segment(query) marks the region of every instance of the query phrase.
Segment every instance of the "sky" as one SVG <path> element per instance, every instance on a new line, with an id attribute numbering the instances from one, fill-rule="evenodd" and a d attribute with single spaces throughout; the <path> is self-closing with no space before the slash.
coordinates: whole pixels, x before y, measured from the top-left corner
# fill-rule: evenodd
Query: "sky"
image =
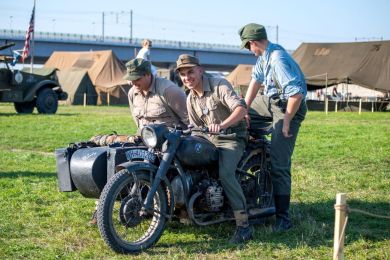
<path id="1" fill-rule="evenodd" d="M 259 23 L 266 27 L 269 40 L 273 42 L 277 42 L 289 50 L 295 50 L 302 42 L 345 42 L 383 40 L 390 40 L 390 0 L 330 0 L 326 1 L 312 0 L 277 0 L 259 1 L 249 0 L 242 1 L 212 0 L 179 1 L 175 0 L 146 0 L 140 1 L 121 0 L 36 0 L 36 31 L 45 32 L 87 34 L 102 35 L 103 13 L 105 18 L 104 27 L 105 36 L 130 37 L 130 11 L 132 11 L 132 38 L 148 38 L 153 39 L 239 45 L 240 41 L 237 32 L 239 28 L 248 23 Z M 0 0 L 0 29 L 27 30 L 34 0 Z"/>

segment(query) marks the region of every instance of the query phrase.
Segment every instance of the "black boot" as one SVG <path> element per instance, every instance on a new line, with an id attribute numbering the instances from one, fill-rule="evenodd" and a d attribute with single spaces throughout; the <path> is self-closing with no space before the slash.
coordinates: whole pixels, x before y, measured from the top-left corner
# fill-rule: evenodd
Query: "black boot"
<path id="1" fill-rule="evenodd" d="M 291 220 L 289 216 L 290 196 L 288 195 L 274 195 L 275 202 L 275 206 L 276 214 L 275 212 L 276 218 L 275 225 L 273 228 L 274 232 L 283 232 L 288 230 L 292 228 L 292 224 Z"/>
<path id="2" fill-rule="evenodd" d="M 245 210 L 237 210 L 239 211 L 234 211 L 234 214 L 236 222 L 236 230 L 233 236 L 230 240 L 229 242 L 233 244 L 241 244 L 253 238 L 253 230 L 251 225 L 249 225 L 248 220 L 248 216 Z"/>
<path id="3" fill-rule="evenodd" d="M 230 240 L 229 242 L 233 244 L 242 244 L 252 239 L 253 237 L 253 229 L 251 225 L 249 225 L 245 227 L 239 226 L 236 227 L 236 230 L 233 236 Z"/>

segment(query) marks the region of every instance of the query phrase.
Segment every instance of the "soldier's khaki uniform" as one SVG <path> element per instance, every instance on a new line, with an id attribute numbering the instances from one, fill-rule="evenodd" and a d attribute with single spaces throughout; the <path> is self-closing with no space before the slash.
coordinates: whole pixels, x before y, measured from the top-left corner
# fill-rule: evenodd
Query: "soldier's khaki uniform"
<path id="1" fill-rule="evenodd" d="M 232 87 L 225 79 L 208 77 L 203 75 L 202 80 L 204 93 L 202 97 L 197 96 L 192 90 L 187 98 L 187 107 L 190 123 L 198 127 L 208 126 L 210 124 L 220 124 L 231 114 L 236 107 L 241 106 L 246 107 L 245 101 L 234 92 Z M 246 210 L 246 201 L 242 189 L 235 176 L 235 171 L 243 153 L 247 142 L 247 128 L 244 120 L 236 125 L 227 129 L 227 136 L 221 136 L 211 135 L 213 136 L 203 135 L 218 147 L 219 151 L 219 175 L 224 189 L 234 211 Z"/>
<path id="2" fill-rule="evenodd" d="M 144 127 L 142 126 L 152 123 L 163 123 L 170 127 L 178 126 L 186 129 L 189 123 L 186 106 L 186 96 L 183 90 L 167 79 L 153 76 L 152 83 L 149 91 L 145 97 L 142 93 L 132 88 L 129 90 L 128 95 L 129 103 L 132 115 L 138 128 L 138 132 Z"/>

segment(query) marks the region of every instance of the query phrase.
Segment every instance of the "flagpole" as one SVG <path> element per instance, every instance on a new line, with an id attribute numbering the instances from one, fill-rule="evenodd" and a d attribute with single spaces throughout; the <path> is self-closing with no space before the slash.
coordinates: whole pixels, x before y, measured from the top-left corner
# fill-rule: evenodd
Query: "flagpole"
<path id="1" fill-rule="evenodd" d="M 35 52 L 35 45 L 34 47 L 35 43 L 34 39 L 35 33 L 35 14 L 36 0 L 34 0 L 34 6 L 33 17 L 34 15 L 33 20 L 33 26 L 34 30 L 32 32 L 32 40 L 31 57 L 31 64 L 30 73 L 33 73 L 34 56 Z"/>

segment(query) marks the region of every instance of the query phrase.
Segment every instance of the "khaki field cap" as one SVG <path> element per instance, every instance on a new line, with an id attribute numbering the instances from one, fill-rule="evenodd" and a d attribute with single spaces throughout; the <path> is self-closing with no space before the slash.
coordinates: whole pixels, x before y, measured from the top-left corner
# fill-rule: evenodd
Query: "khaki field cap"
<path id="1" fill-rule="evenodd" d="M 263 26 L 259 24 L 251 23 L 246 25 L 239 29 L 238 33 L 240 36 L 242 42 L 241 45 L 241 49 L 246 48 L 248 48 L 247 45 L 250 40 L 260 40 L 267 39 L 267 34 L 264 26 Z"/>
<path id="2" fill-rule="evenodd" d="M 176 62 L 177 65 L 176 70 L 180 70 L 178 69 L 183 68 L 191 67 L 200 66 L 199 61 L 199 59 L 194 56 L 187 54 L 181 54 Z"/>
<path id="3" fill-rule="evenodd" d="M 127 73 L 123 78 L 123 79 L 133 81 L 138 79 L 142 77 L 147 73 L 151 74 L 151 63 L 148 61 L 141 58 L 136 58 L 126 63 Z"/>

